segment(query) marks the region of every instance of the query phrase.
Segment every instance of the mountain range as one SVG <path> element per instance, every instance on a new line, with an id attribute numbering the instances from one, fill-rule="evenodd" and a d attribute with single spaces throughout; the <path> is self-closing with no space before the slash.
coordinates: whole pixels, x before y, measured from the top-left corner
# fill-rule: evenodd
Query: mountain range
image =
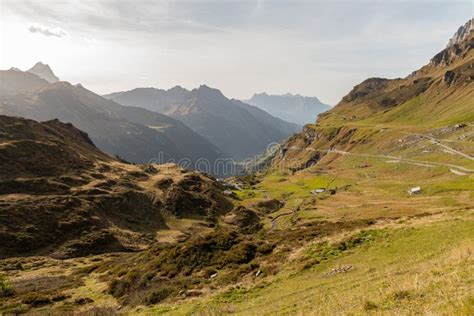
<path id="1" fill-rule="evenodd" d="M 29 72 L 11 69 L 6 71 L 0 71 L 0 114 L 24 117 L 42 121 L 53 119 L 59 119 L 64 122 L 72 123 L 87 133 L 98 147 L 110 154 L 119 156 L 128 161 L 139 163 L 145 163 L 152 159 L 158 159 L 163 162 L 170 160 L 189 159 L 194 162 L 201 158 L 205 158 L 212 162 L 222 156 L 220 150 L 180 122 L 167 116 L 141 108 L 123 106 L 106 99 L 79 85 L 73 85 L 63 81 L 51 83 Z"/>
<path id="2" fill-rule="evenodd" d="M 314 122 L 314 118 L 319 114 L 329 110 L 331 106 L 323 103 L 316 97 L 309 97 L 296 94 L 296 95 L 288 93 L 281 95 L 272 95 L 264 92 L 262 93 L 254 94 L 251 99 L 243 101 L 247 103 L 258 107 L 274 116 L 284 120 L 302 125 Z"/>
<path id="3" fill-rule="evenodd" d="M 234 99 L 228 99 L 218 90 L 202 85 L 191 91 L 178 86 L 167 90 L 152 88 L 137 88 L 129 91 L 114 93 L 104 96 L 107 98 L 123 105 L 141 107 L 169 116 L 180 121 L 221 149 L 226 156 L 235 159 L 243 159 L 256 156 L 266 150 L 269 144 L 281 141 L 300 129 L 299 125 L 287 122 L 275 117 L 256 107 Z"/>

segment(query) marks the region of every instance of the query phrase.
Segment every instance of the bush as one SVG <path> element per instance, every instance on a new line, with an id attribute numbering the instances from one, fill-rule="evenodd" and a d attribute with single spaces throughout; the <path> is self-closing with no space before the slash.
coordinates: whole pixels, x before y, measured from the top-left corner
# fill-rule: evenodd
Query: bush
<path id="1" fill-rule="evenodd" d="M 162 289 L 154 290 L 151 292 L 145 297 L 144 302 L 147 305 L 151 305 L 156 304 L 162 301 L 168 297 L 172 292 L 172 290 L 168 288 L 160 288 Z"/>
<path id="2" fill-rule="evenodd" d="M 414 296 L 413 293 L 407 290 L 401 290 L 393 293 L 393 298 L 395 301 L 399 301 L 403 300 L 410 299 Z"/>
<path id="3" fill-rule="evenodd" d="M 377 309 L 378 307 L 374 302 L 370 301 L 366 301 L 364 304 L 364 307 L 363 307 L 365 311 L 369 311 Z"/>
<path id="4" fill-rule="evenodd" d="M 258 245 L 257 252 L 258 252 L 264 255 L 270 254 L 273 250 L 275 247 L 275 245 L 270 243 L 264 243 L 259 246 Z"/>
<path id="5" fill-rule="evenodd" d="M 5 277 L 1 276 L 0 277 L 0 297 L 4 297 L 11 296 L 14 294 L 14 290 L 10 283 L 7 281 Z"/>
<path id="6" fill-rule="evenodd" d="M 33 293 L 29 293 L 28 295 L 23 298 L 22 302 L 29 305 L 33 307 L 38 307 L 50 304 L 52 303 L 52 301 L 50 297 L 41 294 Z"/>
<path id="7" fill-rule="evenodd" d="M 117 298 L 120 297 L 124 296 L 128 291 L 130 287 L 130 283 L 128 281 L 121 279 L 115 279 L 110 282 L 108 290 L 108 293 Z"/>

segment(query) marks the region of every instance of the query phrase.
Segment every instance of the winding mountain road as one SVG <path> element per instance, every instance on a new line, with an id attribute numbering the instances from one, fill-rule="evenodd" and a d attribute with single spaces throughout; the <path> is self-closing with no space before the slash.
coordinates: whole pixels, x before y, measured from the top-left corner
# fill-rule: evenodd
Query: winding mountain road
<path id="1" fill-rule="evenodd" d="M 367 154 L 357 153 L 353 153 L 345 151 L 335 149 L 321 150 L 309 148 L 302 148 L 294 146 L 287 148 L 293 150 L 305 150 L 317 152 L 334 153 L 345 155 L 350 155 L 355 156 L 376 158 L 391 159 L 387 162 L 401 162 L 415 165 L 428 167 L 429 166 L 442 166 L 459 169 L 464 172 L 470 173 L 474 173 L 474 169 L 470 169 L 457 165 L 445 163 L 435 162 L 403 158 L 394 156 L 386 155 Z"/>

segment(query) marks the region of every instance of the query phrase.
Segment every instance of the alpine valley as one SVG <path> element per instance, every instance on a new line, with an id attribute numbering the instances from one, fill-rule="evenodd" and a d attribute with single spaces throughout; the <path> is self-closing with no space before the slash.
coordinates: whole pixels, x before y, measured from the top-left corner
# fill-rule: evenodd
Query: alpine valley
<path id="1" fill-rule="evenodd" d="M 39 63 L 27 71 L 12 69 L 0 72 L 0 315 L 228 315 L 474 315 L 474 32 L 472 19 L 457 31 L 447 46 L 420 68 L 402 79 L 369 78 L 356 85 L 332 108 L 313 98 L 291 95 L 256 94 L 248 103 L 225 97 L 219 90 L 203 85 L 191 91 L 178 86 L 170 89 L 140 88 L 101 96 L 81 86 L 59 80 L 48 65 Z M 253 171 L 223 179 L 178 165 L 151 160 L 161 154 L 165 160 L 187 158 L 194 162 L 202 158 L 212 162 L 225 158 L 240 160 L 256 156 Z M 312 123 L 300 126 L 311 112 Z"/>

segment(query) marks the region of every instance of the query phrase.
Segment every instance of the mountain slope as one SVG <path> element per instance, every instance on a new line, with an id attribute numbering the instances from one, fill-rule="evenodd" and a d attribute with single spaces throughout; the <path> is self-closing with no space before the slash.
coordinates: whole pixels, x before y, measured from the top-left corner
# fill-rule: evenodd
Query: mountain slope
<path id="1" fill-rule="evenodd" d="M 64 124 L 57 120 L 40 123 L 30 120 L 0 115 L 0 203 L 2 212 L 0 218 L 0 257 L 20 255 L 51 255 L 57 257 L 83 256 L 92 253 L 138 250 L 154 242 L 154 232 L 169 228 L 167 220 L 174 217 L 200 219 L 203 223 L 217 221 L 217 216 L 230 210 L 233 205 L 222 196 L 222 190 L 214 180 L 194 172 L 187 172 L 174 165 L 154 165 L 150 167 L 124 164 L 98 150 L 85 133 L 77 129 L 71 124 Z"/>
<path id="2" fill-rule="evenodd" d="M 44 88 L 48 83 L 47 81 L 37 76 L 37 75 L 12 68 L 8 70 L 4 71 L 0 71 L 0 96 L 11 95 L 32 92 Z"/>
<path id="3" fill-rule="evenodd" d="M 181 121 L 199 134 L 208 139 L 230 157 L 240 159 L 251 157 L 263 152 L 270 143 L 281 141 L 299 129 L 298 125 L 286 122 L 276 118 L 254 107 L 235 100 L 229 100 L 218 90 L 203 85 L 191 91 L 178 87 L 167 90 L 162 90 L 151 88 L 138 88 L 130 91 L 111 94 L 106 97 L 124 105 L 137 106 L 168 115 Z"/>
<path id="4" fill-rule="evenodd" d="M 38 120 L 45 120 L 57 118 L 65 122 L 70 122 L 87 132 L 99 148 L 111 154 L 118 155 L 127 160 L 140 163 L 145 163 L 152 159 L 159 159 L 162 163 L 172 159 L 176 160 L 186 158 L 194 162 L 201 158 L 205 158 L 212 162 L 220 156 L 219 150 L 213 145 L 180 122 L 161 114 L 143 109 L 125 107 L 104 98 L 80 86 L 73 86 L 66 82 L 59 82 L 51 84 L 29 73 L 9 70 L 0 72 L 1 85 L 9 88 L 10 93 L 2 95 L 0 99 L 0 113 L 2 114 L 32 118 Z M 26 84 L 21 88 L 22 82 Z"/>
<path id="5" fill-rule="evenodd" d="M 258 94 L 254 94 L 251 99 L 243 101 L 249 104 L 256 106 L 260 108 L 274 116 L 284 120 L 302 125 L 313 122 L 315 117 L 319 114 L 324 112 L 332 108 L 328 105 L 323 103 L 316 97 L 309 97 L 298 95 L 293 95 L 288 93 L 283 95 L 270 95 L 266 93 L 260 93 Z"/>
<path id="6" fill-rule="evenodd" d="M 433 57 L 428 64 L 405 78 L 390 79 L 370 78 L 358 85 L 331 110 L 319 115 L 316 124 L 306 126 L 304 130 L 283 146 L 283 152 L 275 159 L 275 163 L 293 161 L 297 168 L 319 161 L 327 154 L 327 150 L 333 149 L 370 154 L 378 154 L 409 157 L 420 157 L 417 147 L 407 148 L 404 142 L 413 142 L 413 138 L 418 139 L 420 146 L 427 146 L 423 142 L 430 140 L 435 143 L 443 143 L 436 138 L 446 138 L 450 142 L 449 146 L 466 153 L 467 157 L 474 154 L 469 131 L 474 120 L 474 31 L 462 41 L 451 45 Z M 459 155 L 447 155 L 442 159 L 425 155 L 429 158 L 446 162 L 455 161 Z M 469 159 L 463 159 L 460 165 L 469 164 Z"/>

